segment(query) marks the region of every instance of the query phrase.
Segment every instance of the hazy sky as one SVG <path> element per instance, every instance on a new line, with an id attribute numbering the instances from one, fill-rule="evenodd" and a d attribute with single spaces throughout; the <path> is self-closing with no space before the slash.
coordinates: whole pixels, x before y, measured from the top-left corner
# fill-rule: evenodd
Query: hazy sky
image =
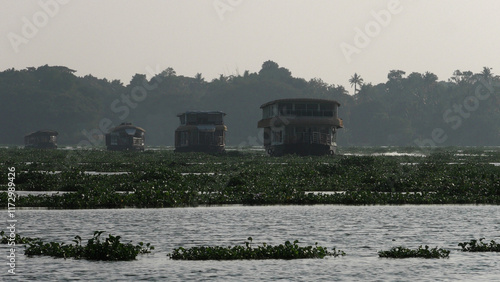
<path id="1" fill-rule="evenodd" d="M 377 83 L 386 82 L 388 70 L 401 69 L 408 73 L 429 71 L 446 81 L 456 69 L 480 72 L 483 66 L 493 67 L 493 73 L 499 73 L 500 38 L 497 31 L 500 27 L 500 0 L 463 1 L 459 0 L 423 0 L 407 1 L 377 0 L 155 0 L 1 0 L 0 16 L 2 23 L 0 27 L 0 70 L 45 65 L 62 65 L 74 69 L 79 76 L 90 74 L 99 78 L 118 79 L 127 84 L 135 73 L 151 75 L 171 67 L 180 75 L 193 76 L 200 71 L 208 82 L 221 74 L 233 75 L 259 71 L 264 60 L 272 60 L 291 71 L 293 76 L 309 79 L 317 77 L 330 84 L 341 84 L 348 87 L 348 80 L 355 71 L 367 82 Z"/>

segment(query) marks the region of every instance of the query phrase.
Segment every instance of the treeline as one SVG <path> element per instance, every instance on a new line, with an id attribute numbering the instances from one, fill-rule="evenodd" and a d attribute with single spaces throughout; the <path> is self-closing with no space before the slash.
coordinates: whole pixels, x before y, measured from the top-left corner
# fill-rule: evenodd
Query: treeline
<path id="1" fill-rule="evenodd" d="M 59 144 L 75 145 L 82 144 L 104 145 L 102 135 L 111 127 L 124 122 L 130 122 L 145 129 L 147 145 L 173 145 L 175 129 L 178 125 L 177 114 L 187 110 L 219 110 L 227 113 L 228 145 L 239 146 L 261 145 L 259 133 L 256 125 L 261 116 L 260 104 L 276 99 L 298 97 L 333 99 L 341 102 L 340 115 L 346 127 L 339 132 L 338 141 L 341 146 L 377 145 L 412 146 L 420 145 L 454 145 L 469 146 L 498 144 L 500 130 L 499 93 L 496 87 L 500 80 L 486 67 L 479 73 L 456 71 L 448 81 L 438 81 L 438 77 L 430 72 L 407 74 L 400 70 L 389 71 L 387 82 L 377 84 L 363 83 L 359 76 L 352 82 L 357 90 L 355 95 L 350 95 L 342 85 L 330 85 L 317 78 L 309 80 L 293 77 L 289 70 L 272 61 L 265 61 L 257 74 L 246 71 L 242 75 L 222 76 L 207 82 L 199 72 L 193 77 L 177 75 L 174 69 L 169 68 L 149 79 L 144 74 L 135 74 L 127 86 L 117 80 L 100 79 L 89 75 L 82 77 L 74 76 L 75 71 L 63 66 L 44 66 L 19 70 L 10 69 L 0 72 L 0 144 L 22 144 L 24 134 L 41 129 L 53 129 L 59 132 Z"/>

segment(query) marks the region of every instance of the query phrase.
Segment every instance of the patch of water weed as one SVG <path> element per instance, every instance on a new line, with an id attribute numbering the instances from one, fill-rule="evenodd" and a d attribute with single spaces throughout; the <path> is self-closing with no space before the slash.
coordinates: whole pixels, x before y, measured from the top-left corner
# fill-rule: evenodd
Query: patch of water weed
<path id="1" fill-rule="evenodd" d="M 277 246 L 272 246 L 265 243 L 260 246 L 252 247 L 252 237 L 249 237 L 243 246 L 230 246 L 226 247 L 220 246 L 208 246 L 194 247 L 187 249 L 182 247 L 176 248 L 173 252 L 166 255 L 175 260 L 253 260 L 276 259 L 284 259 L 288 260 L 293 259 L 320 258 L 327 256 L 337 257 L 346 255 L 343 251 L 334 249 L 330 252 L 324 247 L 318 246 L 317 243 L 313 246 L 300 247 L 298 239 L 292 243 L 288 241 Z"/>
<path id="2" fill-rule="evenodd" d="M 8 236 L 4 231 L 0 231 L 0 237 L 1 235 L 0 243 L 3 244 L 27 244 L 33 242 L 39 241 L 40 240 L 39 238 L 23 237 L 18 234 L 10 233 Z M 11 237 L 11 235 L 14 235 L 14 237 Z"/>
<path id="3" fill-rule="evenodd" d="M 483 242 L 484 238 L 480 238 L 479 241 L 474 239 L 468 242 L 458 243 L 460 244 L 457 245 L 461 247 L 463 252 L 500 252 L 500 244 L 496 243 L 493 239 L 488 243 Z"/>
<path id="4" fill-rule="evenodd" d="M 485 162 L 482 155 L 488 155 L 488 161 L 500 162 L 500 149 L 479 150 L 482 154 L 469 154 L 474 152 L 446 148 L 432 151 L 430 157 L 370 155 L 349 155 L 337 157 L 318 156 L 302 157 L 292 155 L 276 158 L 269 158 L 263 153 L 246 153 L 215 155 L 199 153 L 178 154 L 168 150 L 159 150 L 146 153 L 136 152 L 113 152 L 93 150 L 72 151 L 68 150 L 38 151 L 14 149 L 0 149 L 0 159 L 6 159 L 16 165 L 16 191 L 71 191 L 71 193 L 46 195 L 23 195 L 16 199 L 17 205 L 27 207 L 72 208 L 175 207 L 233 204 L 256 205 L 324 204 L 365 205 L 382 204 L 398 205 L 405 204 L 500 204 L 500 168 Z M 0 205 L 7 206 L 7 193 L 0 191 Z M 0 178 L 0 189 L 6 190 L 7 178 Z M 126 172 L 121 174 L 89 174 L 88 172 Z M 61 161 L 65 162 L 56 173 L 51 173 Z M 325 192 L 331 193 L 308 193 L 308 191 Z M 393 148 L 383 148 L 380 150 L 393 150 Z"/>
<path id="5" fill-rule="evenodd" d="M 100 237 L 104 231 L 95 231 L 93 237 L 87 241 L 87 245 L 82 245 L 82 238 L 76 235 L 74 240 L 75 244 L 65 245 L 67 244 L 54 242 L 45 243 L 40 240 L 29 242 L 25 250 L 25 255 L 30 256 L 42 255 L 47 256 L 51 256 L 61 258 L 71 258 L 93 260 L 116 261 L 129 260 L 133 260 L 140 254 L 150 253 L 155 248 L 149 243 L 145 244 L 141 242 L 136 245 L 129 243 L 124 243 L 120 242 L 121 237 L 109 234 L 109 236 L 103 240 Z"/>
<path id="6" fill-rule="evenodd" d="M 387 251 L 379 251 L 378 253 L 379 257 L 386 258 L 448 258 L 451 251 L 440 248 L 434 247 L 436 248 L 430 248 L 426 245 L 425 247 L 420 246 L 416 249 L 410 249 L 402 246 L 394 247 Z"/>

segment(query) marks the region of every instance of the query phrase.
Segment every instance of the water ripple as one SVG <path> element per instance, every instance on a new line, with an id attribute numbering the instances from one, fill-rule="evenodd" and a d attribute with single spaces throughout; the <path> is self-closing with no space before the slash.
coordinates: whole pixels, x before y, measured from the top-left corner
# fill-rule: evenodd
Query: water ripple
<path id="1" fill-rule="evenodd" d="M 89 239 L 95 230 L 103 230 L 122 237 L 123 242 L 149 242 L 157 248 L 153 254 L 140 256 L 136 261 L 124 262 L 96 262 L 81 260 L 38 257 L 28 258 L 21 254 L 23 247 L 18 246 L 17 275 L 9 277 L 15 281 L 34 280 L 41 281 L 64 280 L 92 280 L 121 281 L 125 280 L 212 281 L 272 281 L 276 280 L 295 281 L 309 281 L 324 280 L 328 281 L 359 280 L 379 281 L 416 279 L 420 281 L 472 280 L 494 280 L 500 277 L 498 253 L 462 253 L 456 244 L 480 237 L 499 241 L 500 210 L 498 206 L 283 206 L 258 207 L 228 206 L 219 207 L 160 209 L 78 210 L 18 210 L 17 232 L 23 236 L 39 237 L 44 240 L 70 243 L 76 234 Z M 259 245 L 264 242 L 274 245 L 295 240 L 307 245 L 318 244 L 322 246 L 344 250 L 348 256 L 338 258 L 295 260 L 243 261 L 174 261 L 167 258 L 167 254 L 175 248 L 208 245 L 230 246 L 244 243 L 248 237 L 253 237 L 253 243 Z M 421 245 L 437 246 L 451 250 L 450 258 L 441 260 L 407 259 L 399 260 L 378 258 L 377 252 L 399 245 L 415 248 Z M 2 251 L 7 251 L 6 246 L 2 246 Z"/>

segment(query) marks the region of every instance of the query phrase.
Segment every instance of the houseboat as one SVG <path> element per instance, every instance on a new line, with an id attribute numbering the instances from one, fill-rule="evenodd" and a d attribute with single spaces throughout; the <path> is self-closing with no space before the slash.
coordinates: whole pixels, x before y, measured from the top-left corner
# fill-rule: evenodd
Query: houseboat
<path id="1" fill-rule="evenodd" d="M 220 111 L 188 111 L 177 115 L 180 120 L 180 124 L 175 133 L 175 152 L 209 152 L 216 153 L 225 151 L 225 140 L 227 128 L 224 124 L 223 118 L 226 114 Z"/>
<path id="2" fill-rule="evenodd" d="M 130 123 L 121 123 L 120 125 L 114 128 L 105 136 L 107 149 L 109 150 L 120 151 L 132 150 L 139 151 L 144 151 L 145 139 L 145 131 L 143 128 L 135 126 Z"/>
<path id="3" fill-rule="evenodd" d="M 49 130 L 41 130 L 29 134 L 24 137 L 25 147 L 25 148 L 48 149 L 56 149 L 57 147 L 57 137 L 58 133 L 57 131 Z"/>
<path id="4" fill-rule="evenodd" d="M 311 155 L 323 155 L 327 154 L 334 155 L 336 152 L 336 133 L 338 129 L 343 127 L 343 123 L 342 119 L 338 118 L 338 108 L 340 105 L 337 101 L 321 99 L 301 98 L 296 98 L 292 99 L 285 99 L 275 100 L 264 104 L 260 107 L 262 110 L 262 118 L 258 123 L 258 128 L 263 128 L 264 146 L 269 155 L 278 156 L 286 154 Z"/>

